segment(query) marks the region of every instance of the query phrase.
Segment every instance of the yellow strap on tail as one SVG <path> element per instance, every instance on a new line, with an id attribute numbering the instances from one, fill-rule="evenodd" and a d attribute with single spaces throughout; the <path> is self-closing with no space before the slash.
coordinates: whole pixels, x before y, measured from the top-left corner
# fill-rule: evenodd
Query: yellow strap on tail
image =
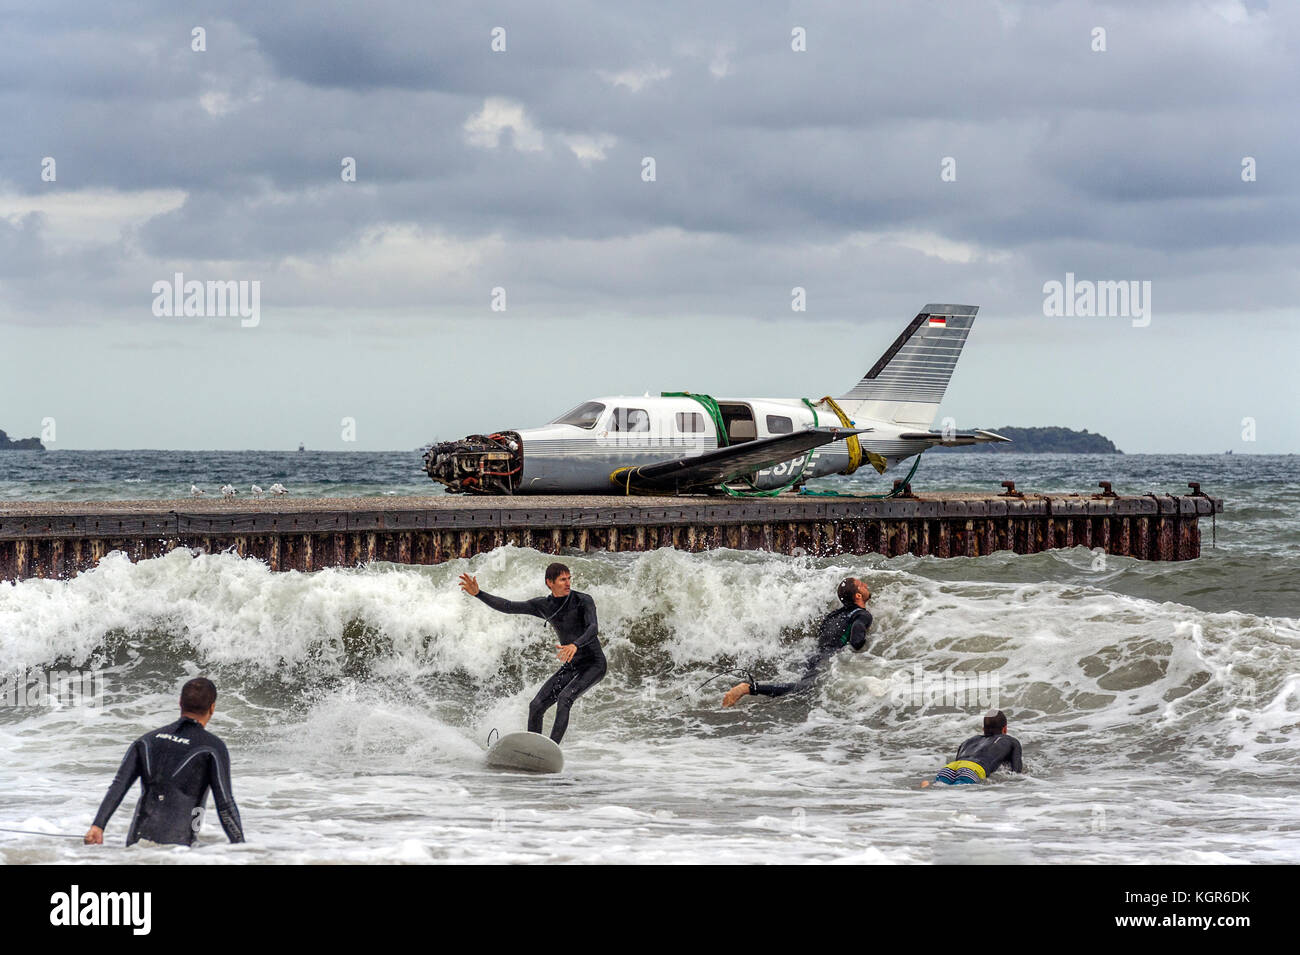
<path id="1" fill-rule="evenodd" d="M 864 455 L 858 436 L 854 435 L 846 439 L 849 456 L 849 467 L 841 473 L 850 474 L 854 473 L 861 464 Z M 853 427 L 853 423 L 837 402 L 831 396 L 825 396 L 817 403 L 827 405 L 837 416 L 842 426 L 849 428 Z M 869 463 L 880 473 L 884 473 L 887 466 L 885 458 L 868 450 L 865 455 Z"/>

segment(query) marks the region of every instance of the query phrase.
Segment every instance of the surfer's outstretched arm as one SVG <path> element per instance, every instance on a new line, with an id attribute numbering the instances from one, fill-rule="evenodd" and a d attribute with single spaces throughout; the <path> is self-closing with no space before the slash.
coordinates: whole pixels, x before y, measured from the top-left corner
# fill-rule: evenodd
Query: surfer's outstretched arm
<path id="1" fill-rule="evenodd" d="M 513 601 L 480 591 L 476 596 L 482 602 L 493 609 L 503 613 L 527 615 L 545 617 L 541 610 L 530 601 Z"/>
<path id="2" fill-rule="evenodd" d="M 467 573 L 461 575 L 460 586 L 466 593 L 477 598 L 482 602 L 493 609 L 503 613 L 539 616 L 544 616 L 539 607 L 535 605 L 533 601 L 513 601 L 486 593 L 480 589 L 475 578 Z"/>

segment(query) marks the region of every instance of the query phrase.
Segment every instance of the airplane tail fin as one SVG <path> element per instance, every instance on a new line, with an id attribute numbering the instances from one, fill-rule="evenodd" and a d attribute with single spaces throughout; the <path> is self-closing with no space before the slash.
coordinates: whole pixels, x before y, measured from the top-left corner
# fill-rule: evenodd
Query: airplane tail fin
<path id="1" fill-rule="evenodd" d="M 925 429 L 931 427 L 978 310 L 977 306 L 929 304 L 915 317 L 859 383 L 838 401 L 851 419 L 870 418 Z"/>

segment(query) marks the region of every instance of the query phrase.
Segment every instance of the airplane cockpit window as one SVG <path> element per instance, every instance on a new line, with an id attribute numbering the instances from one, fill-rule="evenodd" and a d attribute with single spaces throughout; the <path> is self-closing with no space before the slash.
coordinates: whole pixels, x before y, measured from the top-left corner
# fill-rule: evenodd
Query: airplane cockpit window
<path id="1" fill-rule="evenodd" d="M 609 428 L 610 432 L 646 432 L 650 430 L 649 416 L 645 410 L 638 409 L 616 408 L 611 418 Z"/>
<path id="2" fill-rule="evenodd" d="M 704 418 L 703 414 L 698 412 L 679 412 L 675 414 L 678 431 L 682 433 L 702 433 L 706 430 Z"/>
<path id="3" fill-rule="evenodd" d="M 596 423 L 605 409 L 605 405 L 599 402 L 590 401 L 582 404 L 550 423 L 555 424 L 571 425 L 590 430 Z"/>
<path id="4" fill-rule="evenodd" d="M 788 434 L 793 433 L 793 420 L 789 417 L 774 415 L 766 415 L 766 421 L 767 429 L 769 434 Z"/>

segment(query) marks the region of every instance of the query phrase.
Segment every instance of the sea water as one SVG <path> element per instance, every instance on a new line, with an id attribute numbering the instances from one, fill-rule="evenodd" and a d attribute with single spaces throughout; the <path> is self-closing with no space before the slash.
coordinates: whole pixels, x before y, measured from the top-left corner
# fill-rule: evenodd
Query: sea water
<path id="1" fill-rule="evenodd" d="M 48 684 L 0 704 L 0 828 L 84 833 L 130 740 L 175 718 L 179 684 L 198 673 L 212 677 L 221 693 L 210 728 L 228 742 L 247 844 L 228 846 L 211 809 L 197 849 L 121 847 L 136 793 L 116 813 L 102 847 L 0 830 L 0 862 L 874 862 L 1300 862 L 1300 485 L 1295 458 L 928 454 L 913 481 L 918 490 L 995 490 L 1004 478 L 1027 490 L 1091 490 L 1108 479 L 1120 493 L 1185 492 L 1188 479 L 1226 500 L 1226 512 L 1202 523 L 1202 558 L 1165 565 L 1077 549 L 975 558 L 797 557 L 738 551 L 566 554 L 576 588 L 595 597 L 609 674 L 574 707 L 560 776 L 538 777 L 486 770 L 482 758 L 488 732 L 523 729 L 531 695 L 556 667 L 553 638 L 542 621 L 498 614 L 458 591 L 457 575 L 472 572 L 485 590 L 518 600 L 541 594 L 548 555 L 511 547 L 429 568 L 389 564 L 272 574 L 261 561 L 181 550 L 135 565 L 116 553 L 73 580 L 0 583 L 0 674 Z M 416 453 L 15 452 L 0 454 L 0 500 L 184 497 L 191 483 L 284 483 L 295 496 L 431 493 Z M 874 622 L 867 651 L 839 653 L 809 695 L 720 706 L 722 694 L 746 669 L 769 681 L 796 677 L 844 575 L 868 581 Z M 997 773 L 985 786 L 920 789 L 996 705 L 1023 746 L 1026 774 Z M 83 674 L 95 691 L 80 696 L 48 692 L 51 673 Z M 873 492 L 885 483 L 871 471 L 819 486 Z"/>

